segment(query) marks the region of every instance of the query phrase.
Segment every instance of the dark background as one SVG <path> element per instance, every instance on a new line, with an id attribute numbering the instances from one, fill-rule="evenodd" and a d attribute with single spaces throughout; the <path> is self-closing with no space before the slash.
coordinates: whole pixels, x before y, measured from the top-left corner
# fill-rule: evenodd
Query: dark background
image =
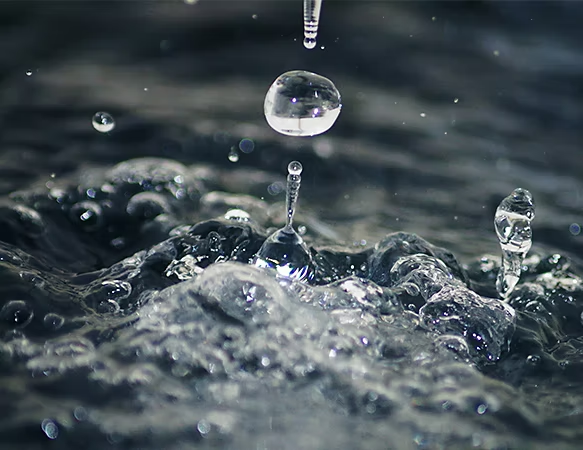
<path id="1" fill-rule="evenodd" d="M 274 181 L 282 181 L 288 161 L 298 158 L 305 165 L 300 214 L 306 223 L 326 224 L 326 237 L 340 243 L 375 242 L 388 232 L 399 229 L 414 232 L 455 251 L 462 259 L 498 252 L 492 222 L 496 204 L 518 186 L 532 191 L 538 206 L 534 227 L 535 243 L 577 254 L 582 250 L 581 238 L 568 231 L 571 223 L 582 225 L 581 138 L 583 57 L 581 47 L 583 4 L 576 2 L 508 2 L 324 1 L 317 48 L 309 52 L 302 45 L 302 6 L 300 1 L 238 1 L 202 0 L 192 5 L 179 1 L 47 1 L 0 2 L 0 191 L 6 193 L 48 180 L 52 172 L 58 180 L 91 165 L 108 165 L 137 156 L 162 156 L 193 164 L 211 164 L 223 190 L 264 196 L 269 202 L 284 198 L 267 194 L 267 186 Z M 295 69 L 311 70 L 333 79 L 342 94 L 343 112 L 331 131 L 317 138 L 282 137 L 270 129 L 263 118 L 263 98 L 271 82 L 282 72 Z M 116 118 L 116 129 L 108 135 L 98 134 L 90 125 L 95 111 L 108 111 Z M 230 148 L 245 136 L 254 140 L 256 149 L 233 164 L 227 158 Z"/>

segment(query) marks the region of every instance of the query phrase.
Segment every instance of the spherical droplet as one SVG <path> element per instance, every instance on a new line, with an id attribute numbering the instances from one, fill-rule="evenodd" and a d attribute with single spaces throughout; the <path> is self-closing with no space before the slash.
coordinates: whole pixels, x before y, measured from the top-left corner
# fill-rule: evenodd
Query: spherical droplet
<path id="1" fill-rule="evenodd" d="M 26 71 L 26 75 L 29 76 L 31 76 L 33 72 L 32 73 L 32 69 L 31 71 L 30 69 Z"/>
<path id="2" fill-rule="evenodd" d="M 98 112 L 93 116 L 92 121 L 93 127 L 98 131 L 102 133 L 106 133 L 112 131 L 115 126 L 115 122 L 113 118 L 109 113 L 105 112 Z"/>
<path id="3" fill-rule="evenodd" d="M 306 49 L 311 49 L 315 48 L 316 44 L 316 39 L 312 38 L 304 38 L 303 44 Z"/>
<path id="4" fill-rule="evenodd" d="M 306 71 L 297 70 L 282 74 L 272 84 L 266 95 L 264 105 L 264 111 L 267 122 L 274 130 L 284 135 L 299 136 L 312 136 L 324 133 L 332 127 L 339 115 L 342 108 L 340 94 L 333 82 L 325 77 Z"/>
<path id="5" fill-rule="evenodd" d="M 288 173 L 291 175 L 299 175 L 303 172 L 303 168 L 302 164 L 298 161 L 293 161 L 289 163 L 288 168 Z"/>

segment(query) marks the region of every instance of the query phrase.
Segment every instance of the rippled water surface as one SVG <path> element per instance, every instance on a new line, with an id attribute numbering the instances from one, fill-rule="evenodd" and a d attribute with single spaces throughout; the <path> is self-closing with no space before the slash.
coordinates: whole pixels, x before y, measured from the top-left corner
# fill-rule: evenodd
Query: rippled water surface
<path id="1" fill-rule="evenodd" d="M 122 449 L 322 449 L 469 449 L 579 448 L 583 433 L 583 284 L 583 183 L 581 82 L 583 71 L 580 25 L 583 7 L 575 2 L 370 2 L 324 0 L 316 50 L 304 49 L 301 1 L 201 1 L 195 2 L 0 2 L 0 292 L 0 449 Z M 266 124 L 262 108 L 267 89 L 279 73 L 304 69 L 331 78 L 342 95 L 342 114 L 328 133 L 310 139 L 278 135 Z M 508 303 L 500 301 L 495 288 L 501 253 L 492 221 L 499 202 L 517 187 L 528 189 L 536 200 L 532 247 Z M 310 250 L 313 274 L 309 281 L 292 281 L 250 264 L 269 234 L 285 224 L 285 175 L 291 160 L 301 161 L 304 168 L 295 225 Z M 97 112 L 110 113 L 116 125 L 108 134 L 97 131 L 91 121 Z"/>

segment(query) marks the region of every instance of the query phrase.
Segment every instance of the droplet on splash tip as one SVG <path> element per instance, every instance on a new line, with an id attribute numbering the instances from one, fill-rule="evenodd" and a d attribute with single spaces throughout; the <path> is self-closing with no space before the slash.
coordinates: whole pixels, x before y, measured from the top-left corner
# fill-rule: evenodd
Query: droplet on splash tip
<path id="1" fill-rule="evenodd" d="M 113 130 L 115 126 L 115 122 L 113 118 L 109 113 L 105 112 L 98 112 L 94 114 L 92 120 L 92 124 L 95 130 L 102 133 L 107 133 Z"/>
<path id="2" fill-rule="evenodd" d="M 312 279 L 314 275 L 312 257 L 310 252 L 300 235 L 293 229 L 293 218 L 295 214 L 301 181 L 302 165 L 299 161 L 291 161 L 288 166 L 286 201 L 286 211 L 287 215 L 285 227 L 277 231 L 267 238 L 253 260 L 253 264 L 258 267 L 275 269 L 280 275 L 300 281 Z"/>
<path id="3" fill-rule="evenodd" d="M 532 235 L 531 222 L 535 216 L 535 206 L 533 198 L 528 190 L 517 188 L 510 195 L 503 199 L 496 211 L 494 222 L 496 232 L 502 251 L 502 264 L 496 282 L 496 287 L 499 294 L 503 299 L 507 299 L 514 289 L 519 280 L 522 270 L 522 266 L 525 258 L 532 245 Z"/>
<path id="4" fill-rule="evenodd" d="M 302 164 L 298 161 L 293 161 L 289 163 L 288 168 L 288 173 L 291 175 L 299 175 L 303 172 L 303 168 Z"/>
<path id="5" fill-rule="evenodd" d="M 329 130 L 334 124 L 339 116 L 342 107 L 340 93 L 332 81 L 320 75 L 302 70 L 296 70 L 282 74 L 273 82 L 266 95 L 264 105 L 264 111 L 267 122 L 274 130 L 282 134 L 292 136 L 312 136 L 321 134 Z"/>

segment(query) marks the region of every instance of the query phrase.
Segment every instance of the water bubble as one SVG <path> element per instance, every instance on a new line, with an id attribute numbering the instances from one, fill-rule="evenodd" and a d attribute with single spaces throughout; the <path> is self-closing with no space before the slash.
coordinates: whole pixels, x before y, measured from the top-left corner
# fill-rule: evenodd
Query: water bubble
<path id="1" fill-rule="evenodd" d="M 332 127 L 339 115 L 342 108 L 340 94 L 332 81 L 322 76 L 306 71 L 297 70 L 284 73 L 275 80 L 266 94 L 264 105 L 264 111 L 267 122 L 274 130 L 284 135 L 297 136 L 312 136 L 324 133 Z"/>
<path id="2" fill-rule="evenodd" d="M 43 323 L 46 328 L 50 330 L 56 330 L 60 329 L 63 325 L 65 321 L 65 319 L 61 316 L 57 314 L 53 313 L 47 313 L 43 319 Z"/>
<path id="3" fill-rule="evenodd" d="M 0 322 L 14 327 L 26 327 L 32 320 L 34 315 L 32 307 L 27 302 L 20 300 L 13 300 L 6 303 L 0 310 Z"/>
<path id="4" fill-rule="evenodd" d="M 55 423 L 55 422 L 49 419 L 44 419 L 41 424 L 41 428 L 48 438 L 52 440 L 56 439 L 58 437 L 59 431 L 58 427 Z"/>
<path id="5" fill-rule="evenodd" d="M 569 228 L 570 233 L 575 236 L 579 235 L 581 232 L 581 227 L 580 225 L 576 223 L 572 223 Z"/>
<path id="6" fill-rule="evenodd" d="M 498 292 L 502 298 L 507 298 L 513 290 L 519 280 L 524 259 L 532 244 L 532 232 L 530 224 L 535 215 L 535 207 L 533 198 L 529 191 L 518 188 L 510 195 L 502 200 L 496 211 L 494 223 L 502 251 L 502 265 L 497 279 L 496 286 Z"/>
<path id="7" fill-rule="evenodd" d="M 102 133 L 106 133 L 113 130 L 115 126 L 115 122 L 113 118 L 109 113 L 105 112 L 98 112 L 93 115 L 92 122 L 94 129 Z"/>
<path id="8" fill-rule="evenodd" d="M 304 48 L 311 49 L 315 48 L 320 14 L 322 2 L 322 0 L 304 0 L 303 6 L 304 18 Z"/>

